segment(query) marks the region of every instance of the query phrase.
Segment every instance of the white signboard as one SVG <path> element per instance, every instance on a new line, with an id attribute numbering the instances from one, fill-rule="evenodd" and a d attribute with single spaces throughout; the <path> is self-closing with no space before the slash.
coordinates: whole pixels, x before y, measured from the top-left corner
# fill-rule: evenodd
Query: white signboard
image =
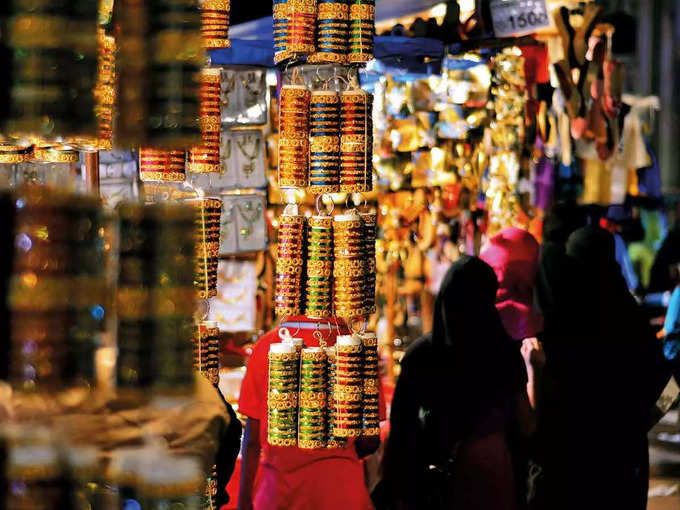
<path id="1" fill-rule="evenodd" d="M 550 26 L 546 4 L 546 0 L 491 0 L 490 6 L 495 36 L 500 37 L 516 36 L 525 35 L 546 27 Z"/>

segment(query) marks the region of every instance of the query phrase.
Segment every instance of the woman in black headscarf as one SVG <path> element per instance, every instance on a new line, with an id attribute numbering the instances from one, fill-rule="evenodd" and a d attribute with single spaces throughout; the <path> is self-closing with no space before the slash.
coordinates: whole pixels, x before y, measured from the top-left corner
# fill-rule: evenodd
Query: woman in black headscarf
<path id="1" fill-rule="evenodd" d="M 546 498 L 541 507 L 548 509 L 590 509 L 613 508 L 620 510 L 645 509 L 648 468 L 646 436 L 653 406 L 668 379 L 661 349 L 636 302 L 628 290 L 615 257 L 614 236 L 598 226 L 582 227 L 569 237 L 566 247 L 571 281 L 553 289 L 553 303 L 563 303 L 571 316 L 571 326 L 559 335 L 553 325 L 551 339 L 546 339 L 547 363 L 546 370 L 554 387 L 557 405 L 546 398 L 547 417 L 542 416 L 538 429 L 546 447 Z M 564 308 L 557 315 L 567 319 Z"/>
<path id="2" fill-rule="evenodd" d="M 391 508 L 440 510 L 444 508 L 510 510 L 515 509 L 512 467 L 506 441 L 508 428 L 519 425 L 527 434 L 532 432 L 533 418 L 526 391 L 526 370 L 521 355 L 505 331 L 495 306 L 495 298 L 498 284 L 493 270 L 479 258 L 463 257 L 451 266 L 442 282 L 436 299 L 432 332 L 414 343 L 404 357 L 391 411 L 391 430 L 383 463 L 385 490 L 397 503 Z"/>

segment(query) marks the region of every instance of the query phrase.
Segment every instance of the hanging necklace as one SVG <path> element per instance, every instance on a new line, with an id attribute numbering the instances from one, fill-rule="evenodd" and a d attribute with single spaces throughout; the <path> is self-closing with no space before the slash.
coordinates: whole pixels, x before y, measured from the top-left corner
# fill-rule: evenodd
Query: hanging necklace
<path id="1" fill-rule="evenodd" d="M 259 218 L 262 212 L 262 205 L 260 201 L 255 202 L 255 206 L 253 201 L 245 201 L 237 204 L 238 209 L 241 216 L 248 225 L 240 228 L 239 233 L 244 239 L 248 239 L 254 231 L 253 225 Z"/>
<path id="2" fill-rule="evenodd" d="M 229 96 L 234 89 L 235 88 L 236 72 L 232 72 L 231 75 L 225 72 L 226 77 L 222 84 L 222 103 L 225 107 L 229 105 L 230 101 Z"/>
<path id="3" fill-rule="evenodd" d="M 251 136 L 252 135 L 248 135 L 245 139 L 237 139 L 237 145 L 239 149 L 242 154 L 249 162 L 243 164 L 242 167 L 243 173 L 248 176 L 255 171 L 256 159 L 259 153 L 261 138 L 257 137 L 254 144 L 252 153 L 248 153 L 246 146 L 248 144 L 250 144 Z"/>
<path id="4" fill-rule="evenodd" d="M 234 209 L 233 202 L 229 207 L 225 202 L 225 204 L 222 216 L 221 229 L 221 238 L 227 241 L 230 237 L 229 233 L 230 229 L 230 225 L 234 222 L 233 208 Z"/>
<path id="5" fill-rule="evenodd" d="M 254 72 L 250 72 L 246 74 L 246 76 L 241 78 L 241 82 L 243 86 L 247 92 L 247 107 L 249 108 L 256 105 L 258 101 L 260 94 L 260 90 L 257 86 L 257 84 L 254 88 L 251 84 L 256 84 L 260 82 L 259 75 Z"/>
<path id="6" fill-rule="evenodd" d="M 232 146 L 232 139 L 229 137 L 224 145 L 224 149 L 222 155 L 224 173 L 228 172 L 228 162 L 231 158 Z"/>

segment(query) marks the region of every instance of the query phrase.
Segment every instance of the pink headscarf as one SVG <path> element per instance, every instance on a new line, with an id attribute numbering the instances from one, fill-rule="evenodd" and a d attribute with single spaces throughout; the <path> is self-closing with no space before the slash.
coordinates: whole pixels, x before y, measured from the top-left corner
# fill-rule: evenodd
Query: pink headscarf
<path id="1" fill-rule="evenodd" d="M 513 339 L 518 340 L 534 336 L 542 330 L 543 324 L 543 319 L 533 306 L 533 296 L 535 280 L 539 261 L 539 245 L 531 234 L 519 228 L 510 227 L 502 230 L 490 240 L 488 247 L 480 254 L 480 258 L 494 269 L 499 283 L 496 300 L 496 306 L 506 330 Z"/>

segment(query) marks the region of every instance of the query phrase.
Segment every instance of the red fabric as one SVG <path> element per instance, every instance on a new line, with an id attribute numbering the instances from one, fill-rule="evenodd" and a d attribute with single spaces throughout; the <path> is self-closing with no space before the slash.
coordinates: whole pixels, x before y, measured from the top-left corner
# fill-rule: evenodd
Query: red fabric
<path id="1" fill-rule="evenodd" d="M 262 336 L 255 344 L 242 385 L 239 402 L 239 412 L 246 416 L 260 421 L 260 441 L 262 448 L 262 456 L 254 490 L 254 510 L 373 510 L 364 479 L 363 467 L 357 456 L 353 441 L 349 441 L 344 449 L 304 450 L 272 446 L 267 443 L 268 350 L 271 344 L 279 342 L 278 327 Z M 315 330 L 289 328 L 291 335 L 303 339 L 306 346 L 319 346 L 314 334 Z M 334 345 L 337 335 L 350 333 L 344 325 L 338 325 L 338 329 L 322 331 L 328 346 Z M 285 321 L 315 323 L 319 321 L 296 316 Z M 381 394 L 381 419 L 384 419 L 384 402 Z"/>
<path id="2" fill-rule="evenodd" d="M 524 58 L 525 80 L 528 88 L 534 84 L 539 84 L 548 83 L 550 80 L 549 67 L 549 59 L 546 45 L 532 45 L 530 46 L 524 46 L 520 48 Z"/>
<path id="3" fill-rule="evenodd" d="M 499 281 L 499 287 L 497 293 L 496 305 L 506 330 L 513 339 L 518 340 L 534 336 L 541 331 L 543 324 L 542 318 L 533 306 L 533 290 L 538 267 L 539 253 L 539 245 L 533 236 L 526 231 L 515 227 L 510 227 L 503 230 L 490 239 L 489 246 L 480 254 L 480 258 L 493 268 Z"/>
<path id="4" fill-rule="evenodd" d="M 229 502 L 221 507 L 220 510 L 238 510 L 238 497 L 240 484 L 241 464 L 240 454 L 236 461 L 233 473 L 226 487 L 226 491 L 230 496 Z"/>

